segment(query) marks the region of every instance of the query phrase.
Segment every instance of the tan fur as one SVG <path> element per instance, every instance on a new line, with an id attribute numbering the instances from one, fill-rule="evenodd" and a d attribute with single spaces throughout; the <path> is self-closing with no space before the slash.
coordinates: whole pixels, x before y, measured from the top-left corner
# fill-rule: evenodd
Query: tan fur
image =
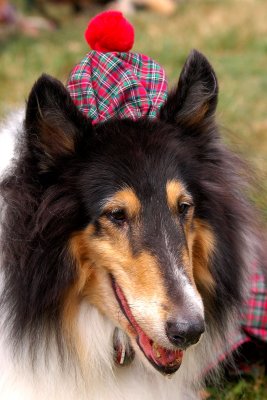
<path id="1" fill-rule="evenodd" d="M 67 305 L 64 317 L 68 320 L 72 320 L 75 313 L 75 305 L 84 297 L 99 310 L 124 328 L 129 335 L 134 335 L 133 330 L 122 313 L 113 292 L 110 277 L 111 273 L 123 290 L 136 319 L 142 325 L 143 314 L 140 304 L 147 305 L 148 310 L 150 305 L 157 309 L 157 317 L 165 320 L 167 312 L 172 306 L 166 294 L 163 280 L 158 263 L 155 257 L 147 251 L 143 250 L 137 255 L 133 254 L 125 231 L 115 226 L 104 214 L 99 219 L 101 230 L 101 236 L 95 235 L 94 228 L 90 225 L 82 231 L 74 233 L 70 241 L 70 250 L 77 265 L 77 281 L 68 293 Z M 140 225 L 138 215 L 141 209 L 140 201 L 132 190 L 128 188 L 120 191 L 107 201 L 103 208 L 108 212 L 122 207 L 133 221 L 133 228 L 138 237 Z M 149 323 L 153 324 L 154 313 L 152 311 Z M 139 304 L 133 304 L 134 299 L 138 299 Z"/>
<path id="2" fill-rule="evenodd" d="M 188 117 L 187 121 L 186 122 L 188 126 L 197 126 L 204 118 L 209 109 L 209 107 L 208 103 L 205 103 L 201 105 L 197 111 Z"/>
<path id="3" fill-rule="evenodd" d="M 169 207 L 171 211 L 177 212 L 177 207 L 179 198 L 186 192 L 184 187 L 181 182 L 180 182 L 176 180 L 169 180 L 171 181 L 167 181 L 166 187 L 166 191 L 167 201 Z"/>
<path id="4" fill-rule="evenodd" d="M 186 126 L 191 127 L 199 125 L 204 119 L 209 109 L 209 105 L 206 101 L 206 103 L 200 104 L 199 107 L 194 110 L 194 112 L 186 113 L 179 115 L 175 122 L 180 123 Z"/>
<path id="5" fill-rule="evenodd" d="M 105 211 L 110 211 L 114 209 L 118 209 L 122 208 L 127 210 L 127 215 L 128 213 L 129 217 L 133 217 L 137 216 L 140 211 L 141 207 L 141 204 L 138 198 L 133 189 L 129 188 L 125 188 L 125 189 L 118 191 L 112 198 L 108 199 L 104 207 Z"/>
<path id="6" fill-rule="evenodd" d="M 98 219 L 102 235 L 97 235 L 93 226 L 89 225 L 86 229 L 75 233 L 70 240 L 70 249 L 77 266 L 77 280 L 66 296 L 64 316 L 66 331 L 71 332 L 78 305 L 81 299 L 85 298 L 100 311 L 122 327 L 131 336 L 135 335 L 133 328 L 124 316 L 114 295 L 110 278 L 111 274 L 123 290 L 135 319 L 152 339 L 155 331 L 153 327 L 161 321 L 163 327 L 174 306 L 166 289 L 158 261 L 152 254 L 145 250 L 139 252 L 135 255 L 128 240 L 127 229 L 119 228 L 104 214 Z M 184 228 L 187 240 L 187 244 L 182 251 L 183 265 L 197 296 L 200 297 L 195 281 L 212 290 L 213 282 L 208 266 L 209 258 L 213 249 L 214 239 L 210 228 L 198 219 L 193 222 L 193 206 L 187 215 Z M 136 194 L 129 187 L 118 192 L 103 205 L 103 209 L 107 212 L 123 208 L 131 220 L 131 229 L 138 238 L 141 225 L 140 216 L 141 204 Z M 166 194 L 169 207 L 174 211 L 179 201 L 190 201 L 189 196 L 180 182 L 172 180 L 166 184 Z M 143 310 L 147 310 L 145 316 Z"/>
<path id="7" fill-rule="evenodd" d="M 184 229 L 187 245 L 182 251 L 182 255 L 183 265 L 192 285 L 199 297 L 199 293 L 197 289 L 196 282 L 205 287 L 210 293 L 213 289 L 215 284 L 209 268 L 209 261 L 213 251 L 215 243 L 214 236 L 210 227 L 199 219 L 193 218 L 193 206 L 189 210 L 184 223 Z M 187 193 L 186 189 L 180 181 L 176 180 L 167 181 L 166 188 L 167 200 L 170 210 L 177 212 L 179 202 L 192 202 L 191 198 Z"/>
<path id="8" fill-rule="evenodd" d="M 63 154 L 74 153 L 74 144 L 72 132 L 64 132 L 64 128 L 62 128 L 56 125 L 52 126 L 45 121 L 40 119 L 41 130 L 42 136 L 41 134 L 42 145 L 46 153 L 53 158 Z"/>
<path id="9" fill-rule="evenodd" d="M 182 202 L 186 202 L 190 203 L 192 202 L 192 198 L 191 197 L 188 193 L 183 183 L 177 180 L 173 179 L 174 180 L 168 180 L 166 186 L 166 190 L 167 202 L 169 207 L 172 212 L 177 213 L 178 209 L 178 204 Z"/>
<path id="10" fill-rule="evenodd" d="M 191 196 L 189 196 L 184 185 L 180 181 L 176 180 L 167 181 L 166 188 L 167 202 L 170 209 L 173 213 L 178 215 L 179 202 L 186 202 L 191 203 L 192 201 Z M 188 214 L 184 222 L 184 230 L 186 238 L 187 244 L 182 251 L 182 256 L 183 264 L 187 274 L 191 282 L 194 286 L 194 280 L 192 270 L 192 249 L 193 241 L 191 225 L 192 226 L 193 211 L 193 207 L 189 209 Z"/>
<path id="11" fill-rule="evenodd" d="M 108 278 L 108 274 L 113 274 L 124 292 L 140 298 L 146 297 L 149 303 L 149 297 L 153 297 L 157 286 L 157 297 L 161 303 L 166 304 L 165 291 L 162 278 L 160 274 L 156 259 L 152 255 L 145 251 L 135 256 L 131 252 L 126 236 L 113 227 L 110 222 L 101 222 L 105 227 L 105 233 L 103 238 L 93 237 L 87 229 L 73 236 L 71 240 L 71 249 L 75 258 L 77 259 L 79 280 L 76 285 L 76 293 L 80 292 L 89 297 L 90 301 L 105 313 L 106 305 L 103 301 L 103 291 L 110 292 L 109 288 L 104 288 L 111 283 Z M 85 251 L 89 258 L 84 257 Z"/>
<path id="12" fill-rule="evenodd" d="M 200 220 L 195 219 L 194 224 L 194 230 L 193 247 L 192 245 L 193 253 L 193 270 L 194 276 L 196 283 L 198 283 L 210 292 L 214 291 L 215 283 L 211 273 L 209 265 L 215 246 L 215 238 L 211 228 L 208 224 Z"/>
<path id="13" fill-rule="evenodd" d="M 83 294 L 84 288 L 89 280 L 92 279 L 93 272 L 88 252 L 86 240 L 87 235 L 91 235 L 94 231 L 94 227 L 90 224 L 83 233 L 77 234 L 71 239 L 69 246 L 77 267 L 77 278 L 74 284 L 66 292 L 64 297 L 63 320 L 63 327 L 67 343 L 79 358 L 80 361 L 83 365 L 84 352 L 83 345 L 78 334 L 77 321 L 76 320 L 81 299 L 83 298 Z"/>

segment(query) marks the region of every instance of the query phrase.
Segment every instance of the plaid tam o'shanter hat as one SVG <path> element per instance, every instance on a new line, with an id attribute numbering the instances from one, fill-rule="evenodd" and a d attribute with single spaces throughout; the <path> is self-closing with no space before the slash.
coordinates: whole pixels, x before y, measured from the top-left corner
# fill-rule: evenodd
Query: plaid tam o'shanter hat
<path id="1" fill-rule="evenodd" d="M 76 106 L 96 124 L 112 118 L 128 118 L 135 120 L 145 116 L 152 118 L 156 117 L 159 109 L 167 97 L 167 81 L 163 68 L 148 56 L 128 51 L 133 47 L 134 37 L 134 31 L 132 26 L 119 11 L 106 11 L 93 18 L 89 24 L 85 33 L 85 37 L 92 50 L 74 68 L 71 73 L 67 84 L 67 88 Z"/>

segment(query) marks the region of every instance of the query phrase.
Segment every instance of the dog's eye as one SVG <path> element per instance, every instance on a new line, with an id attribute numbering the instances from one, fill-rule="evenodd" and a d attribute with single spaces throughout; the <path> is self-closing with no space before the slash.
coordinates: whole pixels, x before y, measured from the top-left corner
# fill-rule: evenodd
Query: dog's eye
<path id="1" fill-rule="evenodd" d="M 116 209 L 111 211 L 106 214 L 107 218 L 112 222 L 118 225 L 121 225 L 127 221 L 127 217 L 125 211 L 122 209 Z"/>
<path id="2" fill-rule="evenodd" d="M 180 216 L 184 216 L 186 215 L 188 211 L 191 206 L 192 205 L 186 202 L 180 202 L 182 203 L 178 203 L 178 212 Z"/>

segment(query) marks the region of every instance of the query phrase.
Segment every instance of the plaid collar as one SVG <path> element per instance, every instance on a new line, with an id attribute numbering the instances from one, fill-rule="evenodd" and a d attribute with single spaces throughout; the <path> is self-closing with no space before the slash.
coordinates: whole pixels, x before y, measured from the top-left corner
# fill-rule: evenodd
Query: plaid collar
<path id="1" fill-rule="evenodd" d="M 258 339 L 262 341 L 267 342 L 267 283 L 261 265 L 255 265 L 253 271 L 251 279 L 250 290 L 250 294 L 246 302 L 243 307 L 243 311 L 241 316 L 240 323 L 241 333 L 243 337 L 253 338 Z"/>
<path id="2" fill-rule="evenodd" d="M 226 344 L 224 354 L 218 354 L 217 361 L 223 361 L 229 355 L 236 350 L 243 344 L 249 342 L 257 340 L 262 342 L 267 343 L 267 283 L 266 278 L 263 272 L 263 267 L 259 264 L 254 263 L 250 280 L 250 290 L 249 295 L 243 306 L 239 321 L 238 322 L 238 329 L 231 333 Z"/>

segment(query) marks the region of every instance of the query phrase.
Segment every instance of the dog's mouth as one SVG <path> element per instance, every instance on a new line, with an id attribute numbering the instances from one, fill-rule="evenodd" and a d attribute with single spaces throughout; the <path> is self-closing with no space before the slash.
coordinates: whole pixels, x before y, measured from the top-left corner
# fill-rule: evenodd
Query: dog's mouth
<path id="1" fill-rule="evenodd" d="M 136 341 L 139 347 L 147 359 L 152 365 L 156 369 L 160 372 L 164 374 L 172 374 L 178 370 L 182 362 L 183 355 L 183 351 L 181 349 L 173 350 L 167 349 L 159 345 L 146 335 L 146 334 L 135 319 L 128 304 L 127 300 L 122 290 L 115 280 L 113 276 L 111 276 L 112 285 L 116 298 L 121 309 L 123 313 L 131 325 L 135 332 L 136 336 Z"/>

